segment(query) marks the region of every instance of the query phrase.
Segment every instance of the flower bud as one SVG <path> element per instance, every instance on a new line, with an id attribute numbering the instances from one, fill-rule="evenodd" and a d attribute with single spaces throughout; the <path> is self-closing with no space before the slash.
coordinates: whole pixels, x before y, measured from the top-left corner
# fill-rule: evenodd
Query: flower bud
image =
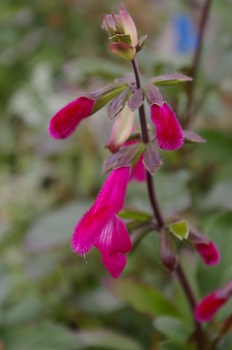
<path id="1" fill-rule="evenodd" d="M 111 52 L 127 60 L 133 60 L 136 54 L 136 47 L 138 39 L 137 36 L 137 30 L 134 21 L 126 10 L 123 4 L 121 4 L 118 15 L 114 14 L 115 13 L 109 14 L 104 14 L 103 19 L 102 28 L 106 30 L 110 34 L 110 38 L 111 42 L 110 47 Z"/>
<path id="2" fill-rule="evenodd" d="M 232 295 L 232 281 L 230 281 L 226 286 L 213 292 L 204 298 L 197 306 L 195 310 L 195 318 L 196 318 L 198 322 L 207 322 L 211 320 L 214 316 L 217 311 L 225 304 Z"/>

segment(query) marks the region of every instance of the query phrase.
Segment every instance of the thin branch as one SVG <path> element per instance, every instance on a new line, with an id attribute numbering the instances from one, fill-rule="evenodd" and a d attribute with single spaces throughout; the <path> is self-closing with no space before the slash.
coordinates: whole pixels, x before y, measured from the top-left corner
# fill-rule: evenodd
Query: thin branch
<path id="1" fill-rule="evenodd" d="M 186 125 L 190 122 L 190 120 L 192 117 L 192 105 L 193 107 L 195 89 L 197 77 L 199 71 L 199 67 L 202 51 L 203 46 L 203 42 L 206 26 L 208 20 L 210 8 L 213 0 L 206 0 L 203 8 L 202 11 L 199 28 L 198 37 L 198 44 L 194 55 L 193 60 L 192 68 L 190 74 L 192 76 L 193 80 L 189 86 L 187 104 L 186 111 L 186 115 L 187 117 L 185 121 Z"/>
<path id="2" fill-rule="evenodd" d="M 211 350 L 215 350 L 217 345 L 223 336 L 223 335 L 227 333 L 227 332 L 230 328 L 232 325 L 232 314 L 224 323 L 224 324 L 220 331 L 218 335 L 215 339 L 211 348 Z"/>

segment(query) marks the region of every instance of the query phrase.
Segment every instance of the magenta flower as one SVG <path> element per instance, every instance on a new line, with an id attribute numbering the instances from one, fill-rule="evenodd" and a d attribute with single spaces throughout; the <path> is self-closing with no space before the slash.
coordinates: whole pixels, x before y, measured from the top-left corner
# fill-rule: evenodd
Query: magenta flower
<path id="1" fill-rule="evenodd" d="M 49 132 L 52 137 L 58 139 L 63 139 L 69 137 L 76 129 L 80 122 L 91 114 L 92 112 L 95 101 L 89 98 L 81 96 L 64 107 L 54 115 L 50 122 L 49 127 Z"/>
<path id="2" fill-rule="evenodd" d="M 171 109 L 166 102 L 165 102 L 160 105 L 155 103 L 151 104 L 151 121 L 155 124 L 156 130 L 156 136 L 158 145 L 161 149 L 166 150 L 170 150 L 170 151 L 178 149 L 183 146 L 184 140 L 182 130 L 174 112 Z"/>
<path id="3" fill-rule="evenodd" d="M 198 321 L 199 322 L 207 322 L 211 320 L 214 316 L 217 311 L 225 304 L 232 295 L 232 281 L 231 281 L 224 287 L 220 289 L 213 292 L 204 298 L 197 306 L 195 310 L 195 317 Z"/>
<path id="4" fill-rule="evenodd" d="M 125 253 L 129 252 L 132 248 L 130 238 L 126 227 L 122 220 L 116 214 L 122 209 L 123 205 L 130 173 L 130 167 L 123 167 L 113 170 L 105 182 L 94 203 L 91 208 L 87 211 L 77 224 L 74 230 L 71 243 L 72 250 L 80 255 L 84 255 L 90 251 L 93 246 L 97 247 L 101 253 L 103 263 L 106 268 L 113 278 L 117 278 L 122 272 L 126 264 L 127 259 Z"/>
<path id="5" fill-rule="evenodd" d="M 197 250 L 205 264 L 210 265 L 215 265 L 219 262 L 220 258 L 220 253 L 217 247 L 213 242 L 209 241 L 208 243 L 201 243 L 195 244 L 195 246 Z"/>
<path id="6" fill-rule="evenodd" d="M 139 182 L 143 182 L 146 181 L 146 171 L 143 162 L 143 154 L 142 154 L 139 159 L 135 166 L 131 172 L 130 179 L 129 179 L 130 181 L 135 180 Z"/>
<path id="7" fill-rule="evenodd" d="M 110 85 L 105 86 L 96 90 L 91 91 L 84 94 L 68 104 L 56 113 L 50 121 L 49 126 L 49 132 L 52 137 L 58 139 L 63 139 L 69 137 L 76 129 L 82 120 L 88 117 L 100 109 L 106 104 L 113 98 L 128 87 L 128 84 L 123 82 L 117 82 Z"/>

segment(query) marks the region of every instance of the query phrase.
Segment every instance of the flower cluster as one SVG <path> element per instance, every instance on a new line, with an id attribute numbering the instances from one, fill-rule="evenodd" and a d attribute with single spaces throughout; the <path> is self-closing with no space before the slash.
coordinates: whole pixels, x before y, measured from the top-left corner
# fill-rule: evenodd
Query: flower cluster
<path id="1" fill-rule="evenodd" d="M 132 248 L 130 237 L 126 226 L 118 215 L 123 207 L 128 181 L 135 180 L 141 182 L 146 180 L 150 176 L 155 174 L 161 165 L 158 149 L 169 151 L 177 150 L 183 146 L 185 134 L 191 140 L 202 142 L 197 135 L 188 131 L 183 131 L 175 114 L 163 97 L 157 86 L 189 81 L 192 79 L 182 74 L 176 73 L 159 76 L 149 79 L 143 87 L 138 82 L 138 78 L 135 73 L 135 80 L 128 76 L 120 78 L 111 84 L 81 95 L 57 112 L 50 121 L 49 128 L 50 135 L 56 139 L 64 139 L 70 136 L 77 128 L 82 120 L 89 117 L 109 103 L 107 111 L 110 120 L 116 117 L 107 146 L 112 155 L 104 162 L 103 171 L 110 173 L 96 199 L 91 207 L 78 222 L 74 230 L 71 242 L 72 250 L 80 255 L 86 255 L 94 246 L 100 251 L 104 265 L 113 278 L 117 278 L 122 272 L 126 264 L 126 255 Z M 141 37 L 138 41 L 136 26 L 123 5 L 121 5 L 118 14 L 105 15 L 102 26 L 110 35 L 110 51 L 131 62 L 135 68 L 135 56 L 143 47 L 146 41 L 146 36 Z M 214 244 L 193 230 L 189 237 L 205 263 L 211 265 L 217 263 L 219 259 L 219 252 Z M 146 100 L 150 109 L 150 118 L 155 130 L 154 134 L 148 132 L 147 141 L 143 137 L 142 123 L 138 131 L 135 126 L 134 112 L 142 108 Z M 172 272 L 177 266 L 176 256 L 172 252 L 172 246 L 166 233 L 161 234 L 161 261 Z M 147 222 L 148 226 L 153 222 Z"/>

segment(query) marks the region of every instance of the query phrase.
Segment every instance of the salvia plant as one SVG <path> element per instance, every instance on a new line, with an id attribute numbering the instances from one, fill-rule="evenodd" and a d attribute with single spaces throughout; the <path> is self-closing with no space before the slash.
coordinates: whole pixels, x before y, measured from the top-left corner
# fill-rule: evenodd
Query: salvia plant
<path id="1" fill-rule="evenodd" d="M 204 330 L 201 323 L 211 321 L 216 313 L 229 299 L 232 295 L 232 281 L 212 292 L 198 303 L 182 268 L 179 259 L 178 252 L 181 245 L 186 245 L 195 250 L 206 265 L 217 265 L 221 257 L 217 246 L 188 221 L 184 218 L 176 216 L 166 217 L 162 212 L 156 195 L 154 177 L 161 167 L 162 163 L 159 150 L 163 150 L 171 152 L 184 147 L 184 142 L 200 143 L 205 141 L 201 136 L 189 130 L 183 130 L 177 116 L 163 96 L 159 88 L 161 86 L 180 84 L 191 84 L 192 78 L 180 73 L 169 74 L 151 77 L 142 85 L 139 67 L 137 63 L 137 55 L 144 48 L 147 38 L 146 34 L 138 39 L 137 29 L 133 20 L 122 3 L 117 14 L 113 13 L 103 16 L 102 28 L 107 31 L 110 43 L 109 47 L 111 52 L 131 64 L 133 74 L 121 77 L 111 84 L 92 91 L 83 93 L 56 113 L 50 121 L 49 130 L 51 137 L 58 139 L 65 139 L 75 132 L 81 121 L 89 117 L 108 104 L 107 112 L 108 118 L 115 120 L 107 145 L 110 155 L 103 165 L 103 173 L 109 173 L 94 203 L 77 223 L 74 229 L 71 240 L 71 247 L 73 252 L 84 257 L 94 246 L 100 251 L 103 264 L 112 278 L 119 278 L 127 264 L 127 255 L 132 249 L 133 229 L 136 229 L 137 240 L 146 239 L 144 233 L 152 231 L 159 233 L 160 243 L 160 259 L 163 265 L 170 274 L 176 274 L 191 308 L 195 326 L 194 332 L 188 336 L 184 349 L 216 349 L 219 341 L 231 324 L 231 318 L 224 321 L 217 333 Z M 127 187 L 131 181 L 144 182 L 147 188 L 147 200 L 150 204 L 151 212 L 147 213 L 135 208 L 124 208 Z M 136 110 L 139 116 L 139 126 L 135 124 L 135 115 Z M 149 118 L 146 117 L 145 104 L 149 106 Z M 166 349 L 183 349 L 171 346 Z M 138 243 L 134 238 L 133 243 Z"/>

